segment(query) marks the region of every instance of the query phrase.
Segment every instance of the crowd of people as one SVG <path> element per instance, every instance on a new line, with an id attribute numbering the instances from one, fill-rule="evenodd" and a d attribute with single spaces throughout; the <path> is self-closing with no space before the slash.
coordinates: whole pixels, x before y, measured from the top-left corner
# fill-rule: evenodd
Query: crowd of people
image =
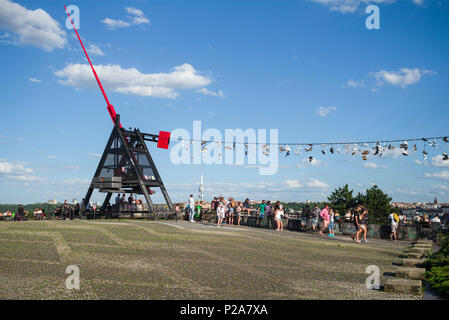
<path id="1" fill-rule="evenodd" d="M 301 230 L 308 232 L 315 232 L 322 236 L 335 237 L 336 230 L 342 232 L 342 222 L 353 224 L 353 231 L 352 238 L 355 243 L 367 243 L 368 223 L 368 209 L 361 205 L 357 205 L 355 208 L 346 210 L 345 215 L 340 215 L 339 211 L 326 204 L 321 208 L 317 205 L 312 206 L 308 204 L 303 208 L 300 218 Z M 287 222 L 291 216 L 287 214 L 282 204 L 277 200 L 274 204 L 270 201 L 264 200 L 256 204 L 251 204 L 250 200 L 238 201 L 232 198 L 225 199 L 221 196 L 213 199 L 210 203 L 210 212 L 216 214 L 217 225 L 221 226 L 223 224 L 240 226 L 243 216 L 248 215 L 256 218 L 255 227 L 260 227 L 263 220 L 266 227 L 281 231 L 285 228 L 283 218 L 287 218 Z M 191 194 L 185 210 L 188 216 L 189 221 L 195 222 L 195 218 L 200 218 L 204 203 L 195 200 Z M 399 223 L 405 223 L 407 217 L 403 213 L 397 214 L 392 210 L 388 218 L 390 223 L 391 231 L 390 240 L 398 239 L 396 233 Z M 425 214 L 421 217 L 417 214 L 413 222 L 427 222 L 432 225 L 442 222 L 438 213 L 430 220 Z M 179 206 L 176 206 L 176 212 L 179 212 Z"/>

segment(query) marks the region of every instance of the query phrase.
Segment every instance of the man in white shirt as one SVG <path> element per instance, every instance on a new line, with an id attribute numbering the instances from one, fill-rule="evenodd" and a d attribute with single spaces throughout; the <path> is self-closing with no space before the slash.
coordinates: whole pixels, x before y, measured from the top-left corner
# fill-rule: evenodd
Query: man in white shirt
<path id="1" fill-rule="evenodd" d="M 190 208 L 190 213 L 189 211 L 190 217 L 190 222 L 195 222 L 194 219 L 194 212 L 195 204 L 192 193 L 190 196 L 189 202 Z"/>
<path id="2" fill-rule="evenodd" d="M 441 223 L 441 219 L 440 221 L 439 216 L 437 213 L 434 218 L 431 219 L 431 223 L 433 224 L 435 223 L 439 223 L 437 224 Z"/>

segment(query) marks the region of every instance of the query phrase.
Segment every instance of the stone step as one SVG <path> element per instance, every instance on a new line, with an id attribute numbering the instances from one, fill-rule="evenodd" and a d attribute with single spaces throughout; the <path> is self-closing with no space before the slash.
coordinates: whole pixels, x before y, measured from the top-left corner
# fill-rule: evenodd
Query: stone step
<path id="1" fill-rule="evenodd" d="M 416 252 L 412 252 L 404 251 L 404 253 L 400 255 L 402 256 L 400 257 L 404 257 L 414 259 L 419 259 L 423 258 L 424 255 L 422 253 Z"/>
<path id="2" fill-rule="evenodd" d="M 419 259 L 409 258 L 406 258 L 402 259 L 402 265 L 410 267 L 411 266 L 415 266 L 419 264 L 424 262 L 426 260 L 424 259 Z"/>
<path id="3" fill-rule="evenodd" d="M 416 244 L 412 247 L 417 248 L 421 248 L 432 249 L 433 247 L 433 245 L 431 244 Z"/>
<path id="4" fill-rule="evenodd" d="M 430 248 L 422 248 L 418 247 L 414 247 L 410 249 L 410 252 L 413 253 L 419 253 L 423 254 L 428 255 L 430 254 L 431 250 Z"/>
<path id="5" fill-rule="evenodd" d="M 414 242 L 416 245 L 416 243 L 419 244 L 433 244 L 433 241 L 432 240 L 424 239 L 420 239 Z"/>
<path id="6" fill-rule="evenodd" d="M 397 267 L 396 272 L 396 277 L 399 278 L 407 278 L 419 280 L 423 280 L 425 276 L 426 269 L 425 268 L 407 267 L 403 266 L 405 267 Z"/>
<path id="7" fill-rule="evenodd" d="M 418 280 L 414 280 L 402 278 L 389 278 L 385 284 L 384 289 L 387 292 L 393 292 L 411 294 L 421 295 L 422 293 L 422 281 Z"/>

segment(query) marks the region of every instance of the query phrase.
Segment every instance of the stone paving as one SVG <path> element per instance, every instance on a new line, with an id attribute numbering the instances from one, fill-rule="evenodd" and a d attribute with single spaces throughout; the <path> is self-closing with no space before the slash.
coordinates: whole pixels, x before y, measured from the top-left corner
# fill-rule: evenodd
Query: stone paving
<path id="1" fill-rule="evenodd" d="M 389 293 L 378 290 L 369 290 L 365 288 L 366 266 L 377 265 L 381 271 L 381 287 L 395 268 L 392 262 L 397 261 L 397 255 L 407 247 L 408 243 L 373 240 L 368 243 L 356 244 L 346 237 L 327 238 L 316 235 L 288 231 L 280 232 L 249 227 L 221 226 L 205 223 L 153 221 L 76 220 L 71 221 L 0 222 L 0 299 L 420 299 L 420 296 Z M 80 271 L 80 290 L 67 290 L 65 284 L 67 275 L 65 271 L 68 265 L 77 265 Z"/>

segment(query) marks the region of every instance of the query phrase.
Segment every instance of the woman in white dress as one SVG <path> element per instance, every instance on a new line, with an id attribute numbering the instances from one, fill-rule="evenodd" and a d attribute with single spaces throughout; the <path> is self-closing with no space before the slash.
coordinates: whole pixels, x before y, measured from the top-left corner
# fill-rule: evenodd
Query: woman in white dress
<path id="1" fill-rule="evenodd" d="M 280 205 L 276 207 L 275 214 L 275 218 L 277 226 L 277 231 L 283 231 L 283 227 L 282 216 L 284 216 L 283 204 L 278 204 Z"/>

